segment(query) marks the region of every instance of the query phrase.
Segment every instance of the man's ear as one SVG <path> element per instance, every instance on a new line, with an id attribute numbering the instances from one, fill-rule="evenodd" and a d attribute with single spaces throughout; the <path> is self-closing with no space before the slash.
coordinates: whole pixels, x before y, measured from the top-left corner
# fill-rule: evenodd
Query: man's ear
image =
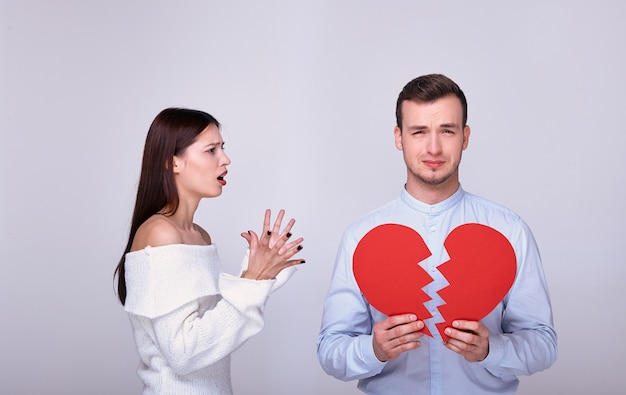
<path id="1" fill-rule="evenodd" d="M 401 127 L 396 126 L 394 129 L 395 144 L 397 149 L 401 151 L 403 150 L 402 141 L 401 136 L 402 138 L 402 132 L 400 128 Z"/>
<path id="2" fill-rule="evenodd" d="M 463 143 L 462 150 L 464 150 L 468 147 L 470 134 L 471 133 L 470 126 L 468 125 L 466 125 L 463 130 Z"/>

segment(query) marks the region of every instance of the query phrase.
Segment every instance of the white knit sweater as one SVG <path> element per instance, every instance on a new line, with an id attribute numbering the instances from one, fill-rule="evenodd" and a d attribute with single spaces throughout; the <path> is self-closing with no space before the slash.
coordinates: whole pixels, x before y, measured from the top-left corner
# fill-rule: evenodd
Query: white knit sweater
<path id="1" fill-rule="evenodd" d="M 160 246 L 127 253 L 125 262 L 127 293 L 125 309 L 129 314 L 136 344 L 141 360 L 138 373 L 144 384 L 143 394 L 232 394 L 230 375 L 230 354 L 239 347 L 249 338 L 260 331 L 264 324 L 264 307 L 270 293 L 281 286 L 296 271 L 293 267 L 283 270 L 275 280 L 249 280 L 222 273 L 216 246 L 176 245 Z M 248 260 L 247 255 L 244 259 L 244 270 Z"/>

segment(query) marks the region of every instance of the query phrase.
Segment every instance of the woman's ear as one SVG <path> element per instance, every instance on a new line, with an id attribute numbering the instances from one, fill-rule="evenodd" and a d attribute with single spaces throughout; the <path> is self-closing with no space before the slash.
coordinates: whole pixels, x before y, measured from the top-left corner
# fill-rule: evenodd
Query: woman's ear
<path id="1" fill-rule="evenodd" d="M 176 156 L 173 156 L 172 161 L 172 166 L 173 172 L 174 174 L 178 174 L 182 168 L 184 164 L 184 161 L 180 158 Z"/>
<path id="2" fill-rule="evenodd" d="M 171 166 L 174 173 L 175 174 L 179 173 L 180 169 L 183 167 L 184 163 L 181 158 L 177 157 L 178 156 L 173 156 L 170 160 L 166 160 L 165 164 L 165 168 L 169 170 L 170 166 Z"/>

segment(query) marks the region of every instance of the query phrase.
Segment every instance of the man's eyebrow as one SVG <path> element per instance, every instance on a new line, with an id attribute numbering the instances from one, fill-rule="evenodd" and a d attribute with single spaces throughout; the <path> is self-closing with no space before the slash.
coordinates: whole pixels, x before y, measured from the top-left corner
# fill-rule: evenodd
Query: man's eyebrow
<path id="1" fill-rule="evenodd" d="M 448 122 L 450 123 L 443 123 L 437 126 L 439 128 L 459 129 L 459 125 L 453 122 Z M 411 125 L 407 126 L 408 131 L 409 130 L 424 130 L 429 128 L 429 126 L 423 125 Z"/>
<path id="2" fill-rule="evenodd" d="M 410 125 L 406 128 L 412 130 L 420 130 L 427 129 L 428 127 L 424 125 Z"/>

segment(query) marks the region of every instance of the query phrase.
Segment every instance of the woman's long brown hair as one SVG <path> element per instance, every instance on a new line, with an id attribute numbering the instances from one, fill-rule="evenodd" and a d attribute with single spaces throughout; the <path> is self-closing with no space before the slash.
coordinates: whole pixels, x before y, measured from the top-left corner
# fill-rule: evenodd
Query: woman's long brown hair
<path id="1" fill-rule="evenodd" d="M 126 300 L 125 261 L 126 254 L 130 251 L 135 235 L 140 225 L 159 211 L 166 210 L 166 214 L 174 214 L 179 206 L 179 199 L 174 179 L 173 166 L 173 156 L 182 154 L 187 147 L 193 143 L 198 135 L 211 124 L 220 127 L 219 122 L 208 113 L 196 110 L 180 108 L 168 108 L 159 113 L 150 126 L 144 148 L 141 173 L 138 185 L 137 195 L 127 244 L 114 273 L 118 281 L 117 291 L 120 302 L 124 305 Z"/>

